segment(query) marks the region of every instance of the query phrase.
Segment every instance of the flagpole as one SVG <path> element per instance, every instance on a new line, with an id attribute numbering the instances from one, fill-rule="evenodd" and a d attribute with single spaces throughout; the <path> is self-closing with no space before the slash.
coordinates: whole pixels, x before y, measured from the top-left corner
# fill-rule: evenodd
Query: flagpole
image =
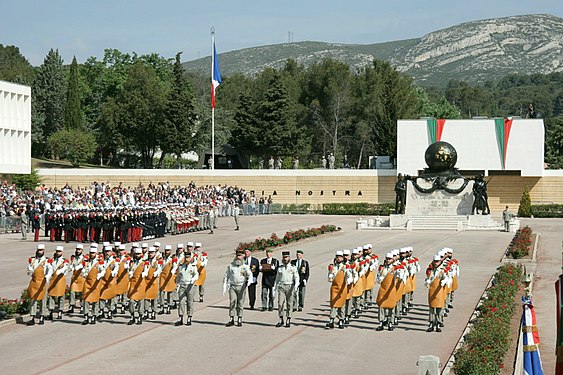
<path id="1" fill-rule="evenodd" d="M 211 169 L 214 170 L 214 166 L 215 142 L 214 138 L 215 134 L 215 130 L 214 111 L 215 113 L 214 105 L 212 105 L 212 136 L 211 159 Z M 211 29 L 211 38 L 212 42 L 211 51 L 211 75 L 212 91 L 213 89 L 213 83 L 214 63 L 215 63 L 214 58 L 215 58 L 214 53 L 214 47 L 215 31 L 213 26 Z"/>

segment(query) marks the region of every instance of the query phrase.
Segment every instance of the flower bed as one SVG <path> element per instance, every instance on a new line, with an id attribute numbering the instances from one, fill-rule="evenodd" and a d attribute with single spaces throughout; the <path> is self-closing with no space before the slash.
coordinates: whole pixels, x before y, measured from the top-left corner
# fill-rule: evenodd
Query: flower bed
<path id="1" fill-rule="evenodd" d="M 476 309 L 479 313 L 469 333 L 465 336 L 463 346 L 455 353 L 455 371 L 456 375 L 475 374 L 485 375 L 492 374 L 498 374 L 504 366 L 503 360 L 511 342 L 510 338 L 511 334 L 510 327 L 511 318 L 515 314 L 517 305 L 515 299 L 523 272 L 523 266 L 510 263 L 500 267 L 494 277 L 490 287 L 486 291 L 486 296 L 481 305 Z"/>
<path id="2" fill-rule="evenodd" d="M 317 228 L 302 229 L 286 232 L 284 236 L 281 239 L 275 232 L 268 238 L 258 238 L 252 242 L 243 243 L 241 242 L 235 250 L 249 250 L 253 252 L 258 251 L 263 251 L 267 249 L 282 246 L 290 243 L 324 234 L 341 230 L 341 228 L 333 225 L 323 225 Z"/>
<path id="3" fill-rule="evenodd" d="M 20 299 L 14 299 L 0 298 L 0 320 L 3 320 L 12 318 L 18 314 L 28 314 L 30 310 L 31 302 L 28 295 L 26 288 L 22 293 Z"/>
<path id="4" fill-rule="evenodd" d="M 506 255 L 514 259 L 518 259 L 529 255 L 532 242 L 532 231 L 530 227 L 526 226 L 525 227 L 518 229 L 506 251 Z"/>

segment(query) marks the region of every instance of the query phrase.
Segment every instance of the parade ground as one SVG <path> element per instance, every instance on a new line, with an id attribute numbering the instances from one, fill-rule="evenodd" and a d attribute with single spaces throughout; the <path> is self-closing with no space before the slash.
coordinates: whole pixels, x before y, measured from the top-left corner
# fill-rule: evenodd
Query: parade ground
<path id="1" fill-rule="evenodd" d="M 62 320 L 46 321 L 45 325 L 29 327 L 22 324 L 0 325 L 0 360 L 3 374 L 68 373 L 92 374 L 98 373 L 143 374 L 147 373 L 228 374 L 416 374 L 419 355 L 435 355 L 445 365 L 493 273 L 499 265 L 513 234 L 495 231 L 460 232 L 376 230 L 355 230 L 356 216 L 268 215 L 241 218 L 241 230 L 237 232 L 232 218 L 219 218 L 214 235 L 207 231 L 156 239 L 163 245 L 200 241 L 209 255 L 204 303 L 196 303 L 192 326 L 176 327 L 177 311 L 172 309 L 172 315 L 157 315 L 157 319 L 144 321 L 142 325 L 127 326 L 128 313 L 94 325 L 81 326 L 83 317 L 79 314 L 64 315 Z M 245 310 L 242 327 L 225 327 L 228 317 L 228 295 L 222 296 L 222 281 L 226 266 L 232 260 L 237 244 L 276 233 L 282 237 L 287 230 L 313 227 L 331 223 L 341 227 L 342 231 L 287 246 L 294 259 L 296 249 L 302 249 L 311 267 L 303 312 L 294 312 L 291 328 L 276 328 L 277 312 L 260 312 L 260 279 L 257 288 L 257 310 Z M 377 311 L 372 307 L 344 329 L 327 330 L 329 286 L 326 270 L 336 250 L 349 249 L 368 243 L 373 244 L 373 252 L 382 259 L 390 249 L 414 246 L 414 256 L 419 257 L 422 269 L 418 276 L 413 308 L 394 331 L 376 331 Z M 561 271 L 561 248 L 563 219 L 522 220 L 541 236 L 538 250 L 537 277 L 534 284 L 534 299 L 541 341 L 541 352 L 545 373 L 554 373 L 555 315 L 555 294 L 553 285 Z M 445 321 L 443 332 L 426 332 L 428 315 L 427 290 L 423 285 L 425 269 L 434 254 L 443 247 L 452 247 L 460 265 L 460 286 L 455 294 L 454 307 Z M 35 244 L 30 235 L 26 241 L 18 233 L 0 235 L 0 297 L 17 298 L 29 281 L 26 271 L 28 257 L 35 253 Z M 56 243 L 45 242 L 47 256 L 52 256 Z M 65 245 L 64 256 L 68 258 L 74 251 L 73 243 Z M 281 249 L 274 251 L 274 257 L 281 260 Z M 253 254 L 260 259 L 264 253 Z"/>

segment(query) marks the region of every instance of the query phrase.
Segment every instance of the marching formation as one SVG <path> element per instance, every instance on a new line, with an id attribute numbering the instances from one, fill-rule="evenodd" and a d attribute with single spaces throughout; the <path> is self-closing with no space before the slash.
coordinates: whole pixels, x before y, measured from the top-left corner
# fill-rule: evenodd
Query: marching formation
<path id="1" fill-rule="evenodd" d="M 161 249 L 160 242 L 155 242 L 153 247 L 145 243 L 133 243 L 128 253 L 124 244 L 117 242 L 112 245 L 106 242 L 99 251 L 98 244 L 92 243 L 87 254 L 83 254 L 83 244 L 77 244 L 73 255 L 68 259 L 63 256 L 64 246 L 57 246 L 54 255 L 50 258 L 45 257 L 45 244 L 38 244 L 35 256 L 29 259 L 27 272 L 31 278 L 28 288 L 28 293 L 32 303 L 28 325 L 34 325 L 37 313 L 40 306 L 38 324 L 44 324 L 45 319 L 62 319 L 67 281 L 69 277 L 69 313 L 73 313 L 77 306 L 77 298 L 81 300 L 81 312 L 84 316 L 83 325 L 99 322 L 103 319 L 112 319 L 117 312 L 122 313 L 127 309 L 130 314 L 129 325 L 140 324 L 146 319 L 155 320 L 157 314 L 171 314 L 171 308 L 178 308 L 180 319 L 176 325 L 182 325 L 185 316 L 187 325 L 191 325 L 196 288 L 199 302 L 203 302 L 208 257 L 207 252 L 203 251 L 201 243 L 188 242 L 185 248 L 183 244 L 177 244 L 174 254 L 171 245 L 166 245 Z"/>
<path id="2" fill-rule="evenodd" d="M 349 325 L 352 318 L 358 318 L 363 311 L 374 306 L 378 307 L 378 317 L 377 332 L 386 329 L 392 332 L 404 315 L 405 317 L 413 306 L 413 295 L 416 289 L 416 275 L 421 270 L 419 258 L 413 256 L 413 248 L 409 247 L 391 250 L 380 265 L 378 255 L 372 254 L 372 244 L 367 244 L 352 250 L 337 250 L 333 262 L 328 265 L 328 281 L 331 285 L 330 290 L 330 308 L 329 321 L 325 326 L 330 329 L 335 328 L 335 319 L 339 318 L 336 325 L 342 329 Z M 443 325 L 443 319 L 453 307 L 453 295 L 458 286 L 459 266 L 458 261 L 452 257 L 454 251 L 450 248 L 444 248 L 435 255 L 426 272 L 425 286 L 428 287 L 429 325 L 427 332 L 440 332 Z M 379 284 L 375 302 L 373 301 L 375 282 Z"/>
<path id="3" fill-rule="evenodd" d="M 29 325 L 34 325 L 39 314 L 39 324 L 44 324 L 45 319 L 62 319 L 68 283 L 69 287 L 69 313 L 74 313 L 80 298 L 80 310 L 84 317 L 83 325 L 96 323 L 106 319 L 113 319 L 116 313 L 122 314 L 127 310 L 130 316 L 129 325 L 140 324 L 145 320 L 155 320 L 157 314 L 169 314 L 177 307 L 179 318 L 175 326 L 192 325 L 195 301 L 203 302 L 208 258 L 200 243 L 177 244 L 174 253 L 170 244 L 162 248 L 158 241 L 153 245 L 133 243 L 128 252 L 124 244 L 116 241 L 112 246 L 106 241 L 99 251 L 97 243 L 92 243 L 87 254 L 83 254 L 83 244 L 77 244 L 73 255 L 68 259 L 63 256 L 64 246 L 57 246 L 52 258 L 45 257 L 45 244 L 39 244 L 34 257 L 29 258 L 28 273 L 31 277 L 28 292 L 32 301 Z M 417 274 L 421 269 L 419 258 L 413 256 L 413 247 L 405 247 L 388 252 L 382 261 L 373 253 L 371 243 L 349 250 L 337 250 L 334 259 L 328 266 L 328 281 L 330 285 L 330 313 L 326 328 L 344 328 L 368 309 L 377 307 L 377 320 L 375 329 L 392 331 L 413 307 L 413 297 L 417 284 Z M 303 310 L 310 264 L 303 258 L 303 250 L 296 250 L 296 258 L 292 260 L 289 251 L 282 251 L 281 262 L 274 258 L 270 249 L 260 261 L 249 251 L 239 250 L 226 268 L 223 279 L 223 295 L 229 295 L 229 320 L 225 326 L 242 326 L 246 293 L 248 289 L 250 309 L 255 309 L 257 277 L 262 273 L 262 311 L 272 311 L 276 297 L 279 321 L 275 327 L 291 327 L 292 312 Z M 453 305 L 454 292 L 458 289 L 459 266 L 451 248 L 443 248 L 434 257 L 427 269 L 424 284 L 428 289 L 429 325 L 427 332 L 441 332 L 444 321 Z"/>

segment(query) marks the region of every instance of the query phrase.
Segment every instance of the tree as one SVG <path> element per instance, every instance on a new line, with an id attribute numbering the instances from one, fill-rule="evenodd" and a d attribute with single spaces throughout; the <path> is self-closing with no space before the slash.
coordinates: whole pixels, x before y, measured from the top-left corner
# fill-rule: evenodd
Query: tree
<path id="1" fill-rule="evenodd" d="M 39 69 L 35 80 L 32 87 L 32 96 L 35 107 L 32 111 L 37 115 L 32 118 L 32 131 L 37 131 L 43 138 L 37 139 L 39 149 L 43 151 L 41 147 L 49 136 L 58 130 L 62 129 L 64 124 L 65 82 L 63 62 L 57 50 L 51 49 L 45 58 L 43 63 Z"/>
<path id="2" fill-rule="evenodd" d="M 166 154 L 173 153 L 179 159 L 184 151 L 193 150 L 196 130 L 196 122 L 197 118 L 195 112 L 193 95 L 193 91 L 189 82 L 186 77 L 180 61 L 181 52 L 177 53 L 175 63 L 173 69 L 173 81 L 172 88 L 169 94 L 164 115 L 164 123 L 161 132 L 159 142 L 162 153 L 159 162 L 159 168 L 161 168 Z"/>
<path id="3" fill-rule="evenodd" d="M 64 129 L 56 132 L 48 138 L 48 145 L 56 159 L 59 158 L 69 160 L 74 167 L 78 167 L 85 162 L 90 160 L 94 155 L 96 148 L 95 136 L 91 133 L 87 133 L 80 129 Z"/>
<path id="4" fill-rule="evenodd" d="M 10 45 L 4 46 L 0 43 L 0 80 L 3 80 L 20 84 L 31 85 L 35 75 L 34 69 L 25 57 L 20 52 L 18 47 Z"/>
<path id="5" fill-rule="evenodd" d="M 460 110 L 456 106 L 452 104 L 443 96 L 442 96 L 437 103 L 430 100 L 426 90 L 420 87 L 415 89 L 417 97 L 418 103 L 418 110 L 421 117 L 432 117 L 440 119 L 461 119 Z"/>
<path id="6" fill-rule="evenodd" d="M 27 174 L 13 175 L 12 178 L 12 183 L 16 185 L 16 187 L 22 190 L 27 191 L 33 191 L 40 184 L 41 180 L 36 170 L 32 168 L 31 173 Z"/>
<path id="7" fill-rule="evenodd" d="M 518 210 L 518 216 L 521 217 L 531 217 L 532 213 L 531 199 L 530 196 L 528 187 L 526 186 L 523 192 Z"/>
<path id="8" fill-rule="evenodd" d="M 83 130 L 81 103 L 80 102 L 81 98 L 79 86 L 79 77 L 78 66 L 75 56 L 70 66 L 70 72 L 68 80 L 66 103 L 65 104 L 65 129 L 72 129 Z"/>
<path id="9" fill-rule="evenodd" d="M 262 146 L 263 138 L 261 135 L 261 131 L 256 118 L 256 103 L 247 95 L 243 93 L 239 98 L 239 103 L 234 116 L 235 124 L 231 132 L 231 136 L 229 143 L 241 153 L 248 157 L 252 155 L 260 155 L 261 153 L 260 147 Z"/>
<path id="10" fill-rule="evenodd" d="M 116 113 L 112 114 L 118 130 L 119 134 L 125 141 L 124 147 L 140 154 L 142 168 L 152 168 L 154 155 L 158 145 L 158 137 L 164 118 L 163 114 L 166 100 L 166 93 L 153 68 L 137 61 L 129 68 L 123 91 L 118 95 L 114 109 Z"/>
<path id="11" fill-rule="evenodd" d="M 563 114 L 556 117 L 547 119 L 545 124 L 546 128 L 545 149 L 545 160 L 549 165 L 550 169 L 563 169 Z"/>
<path id="12" fill-rule="evenodd" d="M 298 129 L 287 93 L 281 79 L 280 75 L 276 73 L 269 82 L 269 88 L 266 92 L 264 99 L 259 105 L 257 115 L 258 124 L 263 130 L 262 132 L 263 142 L 260 146 L 259 151 L 260 156 L 272 155 L 285 156 L 293 155 L 298 148 L 298 138 L 300 133 Z"/>

